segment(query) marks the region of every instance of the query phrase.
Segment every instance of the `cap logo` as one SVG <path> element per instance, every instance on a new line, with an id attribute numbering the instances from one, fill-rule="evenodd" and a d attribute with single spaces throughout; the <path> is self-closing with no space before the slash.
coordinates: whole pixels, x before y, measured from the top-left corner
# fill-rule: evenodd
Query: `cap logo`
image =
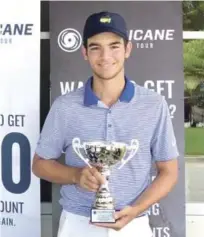
<path id="1" fill-rule="evenodd" d="M 111 23 L 111 18 L 108 16 L 104 16 L 106 17 L 101 17 L 100 20 L 101 23 Z"/>

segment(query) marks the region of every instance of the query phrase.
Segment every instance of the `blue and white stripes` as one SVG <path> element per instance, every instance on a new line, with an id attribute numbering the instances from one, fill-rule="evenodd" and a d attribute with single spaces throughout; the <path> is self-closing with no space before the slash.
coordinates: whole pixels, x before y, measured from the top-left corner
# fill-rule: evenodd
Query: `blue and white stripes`
<path id="1" fill-rule="evenodd" d="M 111 170 L 110 185 L 109 183 L 110 190 L 115 200 L 116 209 L 121 209 L 125 206 L 134 202 L 137 198 L 147 187 L 151 181 L 150 172 L 153 161 L 164 161 L 176 158 L 178 154 L 175 137 L 167 103 L 164 98 L 160 95 L 136 84 L 135 85 L 126 78 L 126 87 L 120 100 L 110 108 L 106 107 L 101 101 L 97 100 L 90 88 L 90 78 L 86 86 L 64 95 L 60 96 L 55 100 L 47 117 L 35 152 L 44 159 L 58 159 L 64 150 L 65 154 L 65 163 L 70 166 L 83 167 L 85 164 L 74 152 L 71 145 L 73 137 L 79 137 L 82 142 L 101 140 L 112 140 L 129 144 L 132 139 L 138 139 L 140 147 L 136 155 L 120 170 L 118 168 L 120 164 L 115 165 Z M 76 185 L 63 185 L 61 189 L 61 197 L 60 202 L 64 209 L 73 213 L 88 216 L 94 199 L 95 194 L 84 190 Z M 94 100 L 90 103 L 94 95 Z"/>

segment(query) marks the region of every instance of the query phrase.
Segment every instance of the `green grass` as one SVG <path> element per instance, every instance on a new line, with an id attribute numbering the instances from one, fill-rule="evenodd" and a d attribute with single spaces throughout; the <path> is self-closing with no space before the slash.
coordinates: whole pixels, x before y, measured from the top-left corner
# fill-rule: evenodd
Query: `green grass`
<path id="1" fill-rule="evenodd" d="M 185 155 L 204 155 L 204 128 L 185 128 Z"/>

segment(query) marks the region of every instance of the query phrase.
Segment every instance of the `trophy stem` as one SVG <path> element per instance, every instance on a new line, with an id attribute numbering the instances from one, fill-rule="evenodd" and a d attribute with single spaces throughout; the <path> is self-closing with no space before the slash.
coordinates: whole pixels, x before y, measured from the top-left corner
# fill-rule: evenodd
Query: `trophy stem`
<path id="1" fill-rule="evenodd" d="M 102 175 L 106 178 L 107 182 L 108 181 L 110 174 L 110 169 L 108 165 L 105 165 L 97 167 L 98 170 L 101 174 Z"/>
<path id="2" fill-rule="evenodd" d="M 105 192 L 103 191 L 109 192 L 109 187 L 108 187 L 110 172 L 109 166 L 105 165 L 98 167 L 98 170 L 105 179 L 105 183 L 101 185 L 98 192 Z"/>
<path id="3" fill-rule="evenodd" d="M 94 207 L 98 209 L 114 209 L 114 207 L 113 198 L 111 196 L 108 185 L 109 182 L 110 170 L 109 166 L 105 165 L 99 167 L 97 167 L 99 171 L 105 178 L 105 183 L 101 185 L 97 193 L 96 192 L 96 197 Z"/>

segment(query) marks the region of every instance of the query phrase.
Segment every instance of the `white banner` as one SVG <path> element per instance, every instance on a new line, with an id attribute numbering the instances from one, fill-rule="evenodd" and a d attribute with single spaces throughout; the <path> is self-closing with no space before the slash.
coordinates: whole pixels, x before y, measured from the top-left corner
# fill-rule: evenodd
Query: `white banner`
<path id="1" fill-rule="evenodd" d="M 40 224 L 40 183 L 38 178 L 33 175 L 31 169 L 33 156 L 39 134 L 40 124 L 39 126 L 40 92 L 40 1 L 35 0 L 25 1 L 20 0 L 16 1 L 1 1 L 0 6 L 0 237 L 41 237 Z"/>

